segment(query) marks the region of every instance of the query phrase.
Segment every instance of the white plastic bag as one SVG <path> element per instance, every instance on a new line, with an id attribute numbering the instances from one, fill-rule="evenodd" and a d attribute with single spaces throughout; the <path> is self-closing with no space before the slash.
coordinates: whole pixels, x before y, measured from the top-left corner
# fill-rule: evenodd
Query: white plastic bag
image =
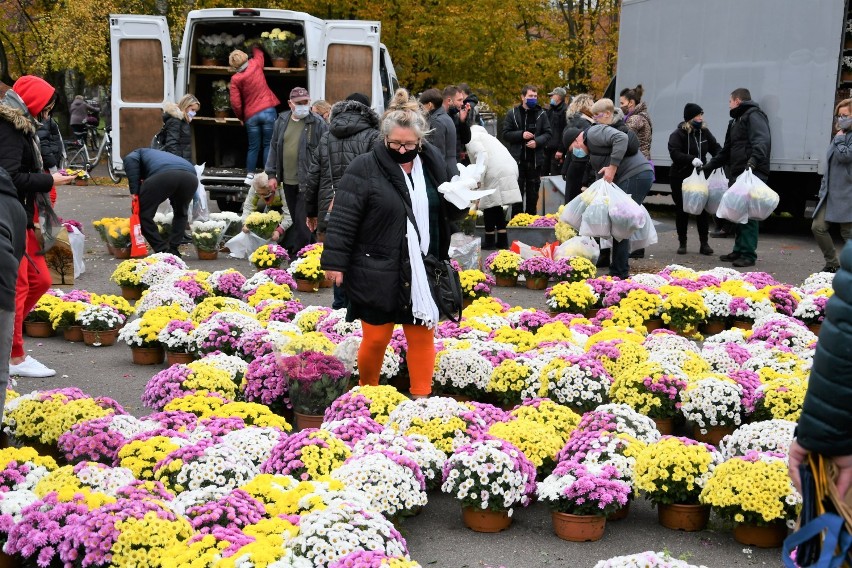
<path id="1" fill-rule="evenodd" d="M 769 217 L 779 204 L 780 199 L 779 195 L 761 180 L 752 173 L 750 169 L 745 172 L 749 175 L 750 187 L 748 212 L 749 218 L 761 221 Z"/>
<path id="2" fill-rule="evenodd" d="M 713 171 L 707 180 L 708 190 L 708 198 L 705 206 L 705 210 L 712 215 L 716 215 L 718 208 L 723 196 L 728 189 L 728 180 L 722 168 L 718 168 Z"/>
<path id="3" fill-rule="evenodd" d="M 480 269 L 481 251 L 481 241 L 480 237 L 473 236 L 460 232 L 451 234 L 449 250 L 449 257 L 457 261 L 463 270 Z"/>
<path id="4" fill-rule="evenodd" d="M 637 203 L 627 194 L 622 190 L 613 184 L 608 184 L 607 191 L 609 198 L 609 213 L 611 228 L 610 233 L 615 239 L 622 240 L 630 238 L 633 233 L 645 224 L 645 212 L 643 207 Z"/>
<path id="5" fill-rule="evenodd" d="M 576 236 L 560 244 L 557 248 L 554 254 L 554 259 L 559 260 L 572 257 L 580 256 L 588 259 L 594 263 L 596 263 L 600 255 L 600 246 L 593 238 L 585 236 Z"/>
<path id="6" fill-rule="evenodd" d="M 708 183 L 703 174 L 698 172 L 697 168 L 694 168 L 693 173 L 683 181 L 682 190 L 683 210 L 687 213 L 694 215 L 701 214 L 705 208 L 709 196 L 708 187 Z"/>
<path id="7" fill-rule="evenodd" d="M 749 183 L 750 172 L 747 170 L 736 179 L 734 183 L 724 194 L 718 208 L 716 215 L 720 218 L 725 219 L 738 224 L 744 224 L 748 222 L 749 218 L 749 204 L 751 187 Z"/>
<path id="8" fill-rule="evenodd" d="M 73 256 L 74 277 L 75 279 L 85 272 L 85 264 L 84 260 L 85 252 L 85 235 L 75 227 L 71 226 L 67 226 L 69 244 L 71 248 Z"/>
<path id="9" fill-rule="evenodd" d="M 263 245 L 267 244 L 272 241 L 266 240 L 251 232 L 241 232 L 241 233 L 227 241 L 225 246 L 230 250 L 229 256 L 233 258 L 246 259 L 258 248 Z"/>
<path id="10" fill-rule="evenodd" d="M 652 219 L 647 209 L 643 206 L 645 217 L 645 222 L 642 227 L 635 232 L 630 238 L 630 248 L 631 252 L 639 249 L 643 249 L 658 242 L 658 236 Z"/>
<path id="11" fill-rule="evenodd" d="M 580 235 L 595 237 L 606 237 L 610 235 L 609 200 L 608 183 L 601 179 L 595 182 L 577 198 L 584 201 L 588 204 L 583 212 L 579 228 Z"/>
<path id="12" fill-rule="evenodd" d="M 209 218 L 209 212 L 207 196 L 205 187 L 201 182 L 201 177 L 205 168 L 205 164 L 194 165 L 198 179 L 198 185 L 194 196 L 193 197 L 190 215 L 190 220 L 194 221 L 198 220 L 203 221 L 207 221 Z"/>
<path id="13" fill-rule="evenodd" d="M 564 208 L 560 217 L 560 221 L 567 223 L 575 229 L 579 229 L 582 222 L 582 216 L 590 202 L 589 198 L 592 194 L 586 195 L 589 191 L 582 193 L 570 201 Z"/>

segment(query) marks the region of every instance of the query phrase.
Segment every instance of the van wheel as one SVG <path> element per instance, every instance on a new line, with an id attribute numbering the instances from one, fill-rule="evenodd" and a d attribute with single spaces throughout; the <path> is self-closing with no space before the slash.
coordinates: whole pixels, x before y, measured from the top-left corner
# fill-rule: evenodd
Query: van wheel
<path id="1" fill-rule="evenodd" d="M 242 203 L 223 199 L 217 199 L 216 202 L 218 207 L 221 212 L 231 212 L 240 213 L 242 209 Z"/>

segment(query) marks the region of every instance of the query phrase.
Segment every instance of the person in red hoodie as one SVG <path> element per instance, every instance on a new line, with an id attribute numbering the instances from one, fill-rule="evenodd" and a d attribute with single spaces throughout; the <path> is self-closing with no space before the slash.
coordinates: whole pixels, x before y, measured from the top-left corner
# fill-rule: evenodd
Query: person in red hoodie
<path id="1" fill-rule="evenodd" d="M 234 50 L 229 57 L 229 64 L 235 71 L 230 83 L 230 92 L 231 106 L 235 115 L 246 127 L 248 135 L 248 147 L 246 165 L 247 172 L 250 176 L 257 170 L 259 156 L 261 160 L 260 168 L 265 165 L 277 115 L 276 107 L 281 103 L 268 86 L 264 73 L 264 53 L 256 44 L 252 49 L 253 58 L 249 59 L 246 53 L 240 50 Z"/>
<path id="2" fill-rule="evenodd" d="M 50 208 L 49 193 L 54 185 L 64 185 L 73 180 L 73 176 L 45 173 L 36 132 L 39 121 L 43 121 L 52 109 L 56 99 L 55 88 L 42 79 L 34 76 L 21 76 L 6 94 L 0 106 L 0 167 L 7 171 L 15 187 L 19 200 L 24 207 L 27 219 L 25 247 L 26 254 L 20 263 L 16 279 L 14 328 L 9 369 L 9 374 L 30 377 L 49 377 L 56 372 L 25 353 L 23 339 L 23 320 L 38 300 L 53 284 L 34 228 L 38 217 L 38 206 Z"/>

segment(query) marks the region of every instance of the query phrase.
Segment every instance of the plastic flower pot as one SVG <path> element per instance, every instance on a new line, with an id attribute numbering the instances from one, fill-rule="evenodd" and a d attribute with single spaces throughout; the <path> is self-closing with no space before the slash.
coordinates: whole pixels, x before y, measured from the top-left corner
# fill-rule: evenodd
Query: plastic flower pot
<path id="1" fill-rule="evenodd" d="M 276 68 L 286 68 L 288 64 L 288 60 L 283 58 L 272 58 L 272 66 Z"/>
<path id="2" fill-rule="evenodd" d="M 566 513 L 552 512 L 552 522 L 555 534 L 561 539 L 573 542 L 591 542 L 600 540 L 604 535 L 607 518 L 601 515 L 575 515 Z"/>
<path id="3" fill-rule="evenodd" d="M 216 260 L 218 257 L 218 250 L 206 250 L 196 247 L 197 255 L 199 260 Z"/>
<path id="4" fill-rule="evenodd" d="M 333 282 L 330 278 L 326 278 L 321 281 L 320 282 L 320 288 L 332 288 L 333 286 Z"/>
<path id="5" fill-rule="evenodd" d="M 28 337 L 37 338 L 41 338 L 52 337 L 55 333 L 50 323 L 48 322 L 24 321 L 24 332 Z"/>
<path id="6" fill-rule="evenodd" d="M 613 513 L 609 514 L 606 518 L 607 521 L 612 522 L 619 521 L 624 519 L 629 515 L 631 501 L 629 499 L 626 504 L 622 507 Z"/>
<path id="7" fill-rule="evenodd" d="M 121 294 L 123 298 L 129 301 L 133 301 L 137 300 L 141 298 L 142 290 L 141 288 L 129 286 L 121 286 Z"/>
<path id="8" fill-rule="evenodd" d="M 706 428 L 707 432 L 706 434 L 701 434 L 701 429 L 697 426 L 695 426 L 693 432 L 693 438 L 697 441 L 713 445 L 718 448 L 721 441 L 725 436 L 733 433 L 735 429 L 733 426 L 710 426 Z"/>
<path id="9" fill-rule="evenodd" d="M 544 277 L 539 277 L 535 278 L 531 277 L 527 277 L 525 281 L 526 288 L 532 290 L 543 290 L 547 288 L 548 278 Z"/>
<path id="10" fill-rule="evenodd" d="M 115 344 L 117 337 L 118 329 L 105 330 L 101 331 L 92 331 L 83 329 L 82 334 L 84 343 L 89 346 L 111 346 Z"/>
<path id="11" fill-rule="evenodd" d="M 166 351 L 166 361 L 169 366 L 177 364 L 186 364 L 190 363 L 195 360 L 195 356 L 189 353 L 184 352 L 180 352 Z"/>
<path id="12" fill-rule="evenodd" d="M 652 418 L 656 425 L 658 430 L 661 435 L 671 435 L 673 432 L 673 418 Z"/>
<path id="13" fill-rule="evenodd" d="M 71 342 L 81 342 L 84 340 L 82 330 L 82 326 L 77 325 L 67 327 L 64 331 L 63 334 L 65 340 Z"/>
<path id="14" fill-rule="evenodd" d="M 323 415 L 315 415 L 305 414 L 295 411 L 293 411 L 296 430 L 302 430 L 310 428 L 320 428 L 323 421 Z"/>
<path id="15" fill-rule="evenodd" d="M 658 504 L 658 521 L 660 525 L 666 528 L 688 532 L 702 531 L 706 527 L 709 519 L 710 511 L 710 507 L 706 505 L 694 504 Z"/>
<path id="16" fill-rule="evenodd" d="M 763 548 L 776 548 L 781 547 L 788 534 L 788 529 L 786 525 L 783 521 L 779 521 L 766 525 L 757 525 L 745 523 L 737 524 L 733 530 L 734 539 L 741 544 Z"/>
<path id="17" fill-rule="evenodd" d="M 113 247 L 113 254 L 114 258 L 119 259 L 129 259 L 131 256 L 131 250 L 129 247 L 125 248 L 117 248 Z"/>
<path id="18" fill-rule="evenodd" d="M 165 353 L 163 347 L 131 347 L 132 357 L 132 363 L 139 365 L 151 365 L 162 364 L 165 358 Z"/>
<path id="19" fill-rule="evenodd" d="M 751 321 L 743 320 L 735 320 L 733 323 L 733 327 L 746 330 L 750 330 L 751 329 L 753 324 Z"/>
<path id="20" fill-rule="evenodd" d="M 644 325 L 648 333 L 649 333 L 655 330 L 662 329 L 663 325 L 662 319 L 656 318 L 644 321 Z"/>
<path id="21" fill-rule="evenodd" d="M 717 334 L 727 329 L 726 323 L 722 320 L 713 319 L 706 322 L 703 327 L 704 334 L 708 336 Z"/>
<path id="22" fill-rule="evenodd" d="M 228 110 L 215 110 L 214 113 L 214 117 L 218 119 L 224 119 L 228 118 L 229 112 Z"/>
<path id="23" fill-rule="evenodd" d="M 808 329 L 813 333 L 817 335 L 819 335 L 821 328 L 821 323 L 810 323 L 812 324 L 808 324 Z"/>
<path id="24" fill-rule="evenodd" d="M 493 511 L 470 507 L 462 507 L 462 514 L 463 521 L 466 527 L 476 532 L 489 533 L 495 533 L 500 532 L 508 528 L 511 524 L 512 520 L 507 511 Z"/>
<path id="25" fill-rule="evenodd" d="M 23 566 L 23 561 L 19 556 L 15 555 L 11 556 L 0 550 L 0 568 L 17 568 Z"/>
<path id="26" fill-rule="evenodd" d="M 300 279 L 296 279 L 297 290 L 301 292 L 318 292 L 320 286 L 318 282 L 313 282 L 308 280 Z"/>
<path id="27" fill-rule="evenodd" d="M 517 280 L 518 280 L 517 276 L 510 277 L 500 276 L 495 275 L 495 282 L 496 286 L 501 287 L 517 287 Z"/>

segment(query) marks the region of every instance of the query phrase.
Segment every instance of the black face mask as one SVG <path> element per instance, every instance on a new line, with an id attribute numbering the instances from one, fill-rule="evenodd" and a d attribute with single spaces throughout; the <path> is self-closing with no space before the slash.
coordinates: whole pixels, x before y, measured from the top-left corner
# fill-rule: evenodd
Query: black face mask
<path id="1" fill-rule="evenodd" d="M 702 128 L 703 122 L 692 121 L 691 124 L 693 128 L 697 130 L 701 130 Z"/>
<path id="2" fill-rule="evenodd" d="M 418 155 L 420 151 L 420 148 L 416 148 L 412 150 L 407 150 L 403 152 L 396 151 L 389 148 L 385 145 L 391 157 L 396 163 L 401 164 L 406 164 L 412 162 Z"/>

